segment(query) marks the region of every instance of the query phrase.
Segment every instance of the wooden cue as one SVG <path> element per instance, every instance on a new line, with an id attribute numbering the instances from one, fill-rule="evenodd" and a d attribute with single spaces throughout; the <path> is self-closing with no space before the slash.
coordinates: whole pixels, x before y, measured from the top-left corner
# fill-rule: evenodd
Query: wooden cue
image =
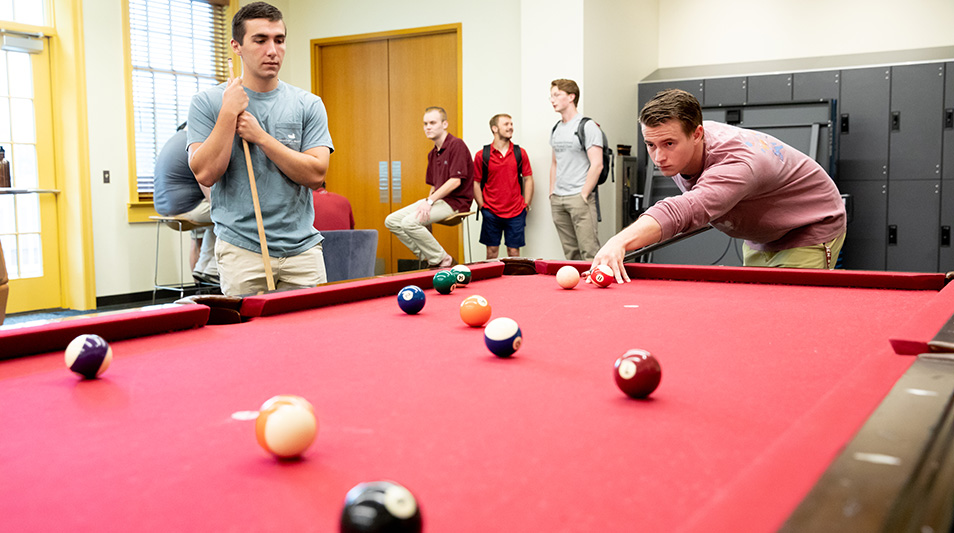
<path id="1" fill-rule="evenodd" d="M 262 255 L 268 290 L 275 290 L 275 284 L 269 256 L 258 194 L 248 143 L 244 138 L 242 139 L 252 198 L 258 233 L 260 241 Z M 233 63 L 231 58 L 228 58 L 229 74 L 229 78 L 233 79 Z"/>

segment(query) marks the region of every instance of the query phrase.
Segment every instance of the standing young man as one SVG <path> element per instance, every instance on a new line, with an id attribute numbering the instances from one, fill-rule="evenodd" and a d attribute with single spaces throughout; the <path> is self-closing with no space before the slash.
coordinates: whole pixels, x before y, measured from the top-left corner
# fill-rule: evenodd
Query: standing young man
<path id="1" fill-rule="evenodd" d="M 426 183 L 431 186 L 428 196 L 390 214 L 385 218 L 385 226 L 421 260 L 426 260 L 431 268 L 446 268 L 452 266 L 454 260 L 442 247 L 426 226 L 446 219 L 458 212 L 468 211 L 473 201 L 473 165 L 469 150 L 464 142 L 446 131 L 448 126 L 446 111 L 440 107 L 427 107 L 423 119 L 423 127 L 426 138 L 434 142 L 434 147 L 428 155 L 428 164 L 426 172 Z"/>
<path id="2" fill-rule="evenodd" d="M 200 184 L 212 188 L 212 213 L 217 239 L 215 248 L 223 294 L 236 295 L 258 292 L 266 289 L 265 272 L 243 149 L 243 140 L 248 143 L 259 196 L 266 240 L 277 287 L 313 286 L 326 280 L 320 234 L 313 226 L 314 216 L 311 190 L 318 188 L 324 179 L 333 147 L 327 124 L 327 114 L 319 97 L 280 81 L 278 77 L 284 58 L 286 29 L 280 10 L 264 2 L 256 2 L 242 7 L 233 18 L 231 48 L 243 60 L 243 76 L 200 93 L 193 98 L 188 119 L 190 165 Z"/>
<path id="3" fill-rule="evenodd" d="M 730 236 L 744 239 L 744 266 L 833 269 L 845 238 L 847 219 L 845 205 L 834 182 L 817 162 L 769 135 L 716 122 L 703 122 L 700 103 L 688 92 L 672 89 L 659 93 L 643 107 L 639 119 L 649 156 L 664 175 L 671 177 L 683 194 L 658 201 L 632 224 L 610 239 L 594 259 L 592 266 L 604 264 L 612 268 L 618 282 L 630 281 L 622 263 L 626 250 L 633 250 L 709 224 Z"/>
<path id="4" fill-rule="evenodd" d="M 554 109 L 562 118 L 551 133 L 550 142 L 553 152 L 550 174 L 550 185 L 549 194 L 553 220 L 564 251 L 565 258 L 569 260 L 592 260 L 600 247 L 597 232 L 597 213 L 595 192 L 602 169 L 602 135 L 598 126 L 591 119 L 584 124 L 584 140 L 582 146 L 577 134 L 582 116 L 577 110 L 580 98 L 579 86 L 573 80 L 558 79 L 551 82 L 550 101 Z"/>
<path id="5" fill-rule="evenodd" d="M 486 246 L 486 259 L 494 259 L 498 257 L 501 235 L 504 235 L 508 256 L 519 257 L 521 247 L 525 246 L 525 227 L 533 192 L 533 177 L 528 155 L 524 149 L 520 148 L 520 171 L 514 145 L 511 141 L 514 130 L 512 116 L 500 113 L 490 119 L 490 128 L 494 136 L 493 142 L 474 156 L 474 196 L 483 217 L 479 242 Z M 487 180 L 483 179 L 485 152 L 487 156 L 486 172 Z"/>

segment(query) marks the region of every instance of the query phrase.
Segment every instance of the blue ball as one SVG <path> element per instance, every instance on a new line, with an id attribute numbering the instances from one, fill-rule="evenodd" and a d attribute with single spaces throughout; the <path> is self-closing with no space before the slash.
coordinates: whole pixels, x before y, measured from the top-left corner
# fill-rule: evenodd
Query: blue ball
<path id="1" fill-rule="evenodd" d="M 410 285 L 402 288 L 397 297 L 399 307 L 406 313 L 411 315 L 416 314 L 423 309 L 426 302 L 425 293 L 421 288 L 415 285 Z"/>
<path id="2" fill-rule="evenodd" d="M 94 379 L 103 373 L 110 366 L 112 359 L 112 352 L 108 343 L 102 338 L 94 334 L 77 336 L 68 346 L 65 352 L 65 362 L 67 367 L 75 373 L 87 379 Z"/>
<path id="3" fill-rule="evenodd" d="M 504 358 L 512 356 L 522 345 L 522 333 L 516 321 L 505 317 L 501 317 L 493 320 L 486 325 L 484 331 L 485 343 L 489 350 L 498 357 Z"/>

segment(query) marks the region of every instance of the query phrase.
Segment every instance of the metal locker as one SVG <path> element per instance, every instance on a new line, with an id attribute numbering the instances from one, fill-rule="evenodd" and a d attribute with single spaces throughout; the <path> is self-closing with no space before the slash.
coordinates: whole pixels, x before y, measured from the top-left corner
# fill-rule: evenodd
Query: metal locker
<path id="1" fill-rule="evenodd" d="M 840 99 L 840 81 L 841 71 L 835 70 L 833 71 L 824 71 L 795 73 L 793 76 L 793 101 L 817 101 L 836 100 Z"/>
<path id="2" fill-rule="evenodd" d="M 793 79 L 792 74 L 776 74 L 778 75 L 749 76 L 747 86 L 748 90 L 747 95 L 747 104 L 768 104 L 792 102 L 792 85 Z"/>
<path id="3" fill-rule="evenodd" d="M 939 63 L 892 67 L 891 83 L 890 147 L 889 181 L 939 179 L 942 147 L 943 115 L 944 65 Z"/>
<path id="4" fill-rule="evenodd" d="M 742 105 L 746 103 L 747 95 L 747 77 L 733 77 L 731 78 L 718 78 L 705 80 L 704 85 L 704 102 L 700 102 L 705 106 L 713 106 Z"/>
<path id="5" fill-rule="evenodd" d="M 945 87 L 943 125 L 943 132 L 942 179 L 947 180 L 954 180 L 954 62 L 949 62 L 945 64 Z M 946 204 L 950 207 L 954 207 L 954 205 Z"/>
<path id="6" fill-rule="evenodd" d="M 840 135 L 839 181 L 854 180 L 878 180 L 887 178 L 888 150 L 888 123 L 890 103 L 890 67 L 877 67 L 873 68 L 843 70 L 841 74 L 841 95 L 838 130 Z"/>
<path id="7" fill-rule="evenodd" d="M 884 270 L 886 263 L 887 190 L 887 180 L 875 180 L 873 181 L 851 181 L 839 183 L 838 187 L 841 193 L 850 195 L 847 207 L 849 215 L 848 231 L 841 255 L 845 269 Z"/>
<path id="8" fill-rule="evenodd" d="M 887 259 L 886 266 L 888 270 L 916 272 L 937 272 L 938 262 L 939 242 L 937 237 L 940 205 L 940 179 L 932 180 L 911 180 L 891 181 L 889 185 L 888 198 L 887 245 Z"/>
<path id="9" fill-rule="evenodd" d="M 954 271 L 954 243 L 952 243 L 952 230 L 954 230 L 954 181 L 941 181 L 940 227 L 936 233 L 939 248 L 938 261 L 938 272 L 947 272 Z"/>
<path id="10" fill-rule="evenodd" d="M 704 99 L 703 94 L 704 85 L 702 80 L 683 80 L 679 81 L 671 81 L 640 83 L 638 87 L 638 102 L 640 112 L 646 103 L 654 97 L 657 93 L 667 89 L 679 89 L 688 92 L 697 98 L 701 106 Z"/>

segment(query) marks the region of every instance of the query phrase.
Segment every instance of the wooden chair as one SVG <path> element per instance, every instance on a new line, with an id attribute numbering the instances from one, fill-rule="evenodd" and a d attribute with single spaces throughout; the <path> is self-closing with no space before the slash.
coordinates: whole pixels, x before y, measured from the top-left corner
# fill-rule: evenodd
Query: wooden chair
<path id="1" fill-rule="evenodd" d="M 190 272 L 188 283 L 185 277 L 184 270 L 182 265 L 184 260 L 182 256 L 182 236 L 184 232 L 188 232 L 195 229 L 212 226 L 212 223 L 204 224 L 193 222 L 177 216 L 150 216 L 149 219 L 156 221 L 156 249 L 154 279 L 153 303 L 155 303 L 157 291 L 161 289 L 178 292 L 180 298 L 184 297 L 186 291 L 204 286 L 215 289 L 219 285 L 198 282 L 193 279 Z M 160 251 L 160 229 L 163 224 L 179 232 L 179 282 L 175 284 L 163 285 L 158 282 L 158 274 Z"/>

